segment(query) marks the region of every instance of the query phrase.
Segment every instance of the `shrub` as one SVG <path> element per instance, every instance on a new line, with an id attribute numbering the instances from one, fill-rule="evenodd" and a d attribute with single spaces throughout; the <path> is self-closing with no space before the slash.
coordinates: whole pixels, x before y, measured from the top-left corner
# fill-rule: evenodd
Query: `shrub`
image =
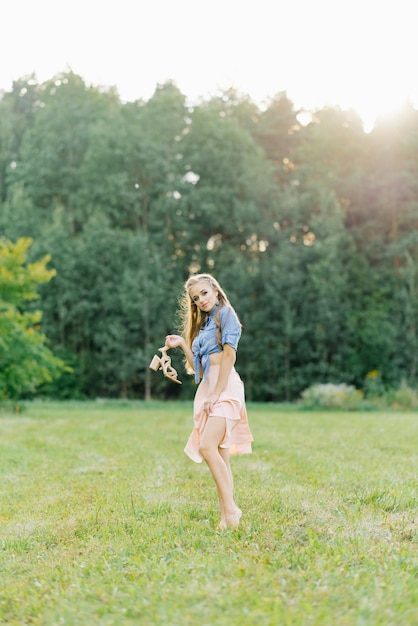
<path id="1" fill-rule="evenodd" d="M 362 408 L 363 400 L 363 393 L 352 386 L 342 383 L 338 384 L 330 383 L 316 383 L 302 392 L 300 404 L 304 409 L 334 409 L 353 410 L 358 408 Z"/>
<path id="2" fill-rule="evenodd" d="M 376 399 L 384 397 L 386 392 L 386 388 L 383 382 L 381 372 L 378 370 L 371 370 L 366 376 L 364 382 L 364 393 L 366 398 L 371 399 Z"/>
<path id="3" fill-rule="evenodd" d="M 418 409 L 418 393 L 416 389 L 411 388 L 405 380 L 403 380 L 398 388 L 398 389 L 390 391 L 386 394 L 387 402 L 392 408 L 399 409 L 410 410 L 414 409 Z"/>

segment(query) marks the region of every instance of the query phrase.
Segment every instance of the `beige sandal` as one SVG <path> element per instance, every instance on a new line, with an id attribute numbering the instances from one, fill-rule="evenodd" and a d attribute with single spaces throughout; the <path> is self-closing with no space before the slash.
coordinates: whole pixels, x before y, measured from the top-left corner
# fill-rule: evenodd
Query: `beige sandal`
<path id="1" fill-rule="evenodd" d="M 168 346 L 163 347 L 158 349 L 162 354 L 162 356 L 154 355 L 154 356 L 149 366 L 153 371 L 157 371 L 160 369 L 162 369 L 164 376 L 168 378 L 174 382 L 178 384 L 183 384 L 178 378 L 177 372 L 171 365 L 171 358 L 167 355 Z"/>

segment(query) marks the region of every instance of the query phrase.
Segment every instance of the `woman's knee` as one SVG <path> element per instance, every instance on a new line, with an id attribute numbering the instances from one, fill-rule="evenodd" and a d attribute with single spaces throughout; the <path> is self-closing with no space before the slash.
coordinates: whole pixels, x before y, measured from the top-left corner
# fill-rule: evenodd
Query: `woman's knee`
<path id="1" fill-rule="evenodd" d="M 217 442 L 207 438 L 202 438 L 199 444 L 199 452 L 202 457 L 206 460 L 214 456 L 219 456 L 219 445 Z"/>
<path id="2" fill-rule="evenodd" d="M 214 448 L 215 447 L 208 442 L 204 440 L 201 440 L 199 444 L 199 452 L 201 456 L 205 459 L 206 459 L 211 456 L 213 452 Z"/>
<path id="3" fill-rule="evenodd" d="M 199 445 L 199 452 L 203 458 L 207 459 L 209 456 L 219 455 L 219 447 L 225 435 L 225 421 L 223 418 L 211 417 L 207 424 L 205 431 L 202 436 Z"/>

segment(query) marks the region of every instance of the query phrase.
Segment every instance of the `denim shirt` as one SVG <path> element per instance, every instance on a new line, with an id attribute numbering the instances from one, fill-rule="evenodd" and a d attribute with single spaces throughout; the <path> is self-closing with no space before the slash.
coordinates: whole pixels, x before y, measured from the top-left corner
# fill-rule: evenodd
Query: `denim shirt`
<path id="1" fill-rule="evenodd" d="M 195 382 L 200 383 L 200 371 L 201 365 L 203 370 L 203 380 L 205 380 L 209 369 L 210 361 L 209 355 L 214 353 L 223 352 L 216 341 L 217 327 L 214 318 L 215 313 L 219 306 L 217 304 L 207 317 L 206 323 L 192 342 L 193 361 L 195 374 Z M 241 334 L 241 325 L 235 313 L 232 308 L 228 306 L 224 306 L 220 310 L 219 314 L 222 336 L 221 340 L 222 348 L 226 343 L 236 350 Z"/>

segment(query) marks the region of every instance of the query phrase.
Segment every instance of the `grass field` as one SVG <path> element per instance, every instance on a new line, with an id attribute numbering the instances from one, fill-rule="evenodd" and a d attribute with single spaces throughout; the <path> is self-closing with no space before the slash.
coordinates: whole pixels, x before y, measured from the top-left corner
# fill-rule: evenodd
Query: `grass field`
<path id="1" fill-rule="evenodd" d="M 417 464 L 418 415 L 413 413 L 306 413 L 270 405 L 249 405 L 249 419 L 255 439 L 252 455 L 233 458 L 237 502 L 244 513 L 239 531 L 218 531 L 217 496 L 207 466 L 192 463 L 182 451 L 191 429 L 191 405 L 182 403 L 128 403 L 99 401 L 87 403 L 31 403 L 20 416 L 0 412 L 0 624 L 70 625 L 265 626 L 311 625 L 330 626 L 414 626 L 418 625 Z"/>

